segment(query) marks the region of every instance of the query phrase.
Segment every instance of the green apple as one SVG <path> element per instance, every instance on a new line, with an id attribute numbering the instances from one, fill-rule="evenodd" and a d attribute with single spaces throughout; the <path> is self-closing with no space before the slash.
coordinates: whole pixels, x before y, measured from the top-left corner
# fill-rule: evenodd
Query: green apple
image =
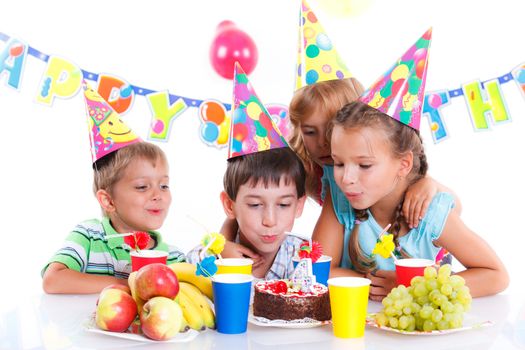
<path id="1" fill-rule="evenodd" d="M 142 332 L 149 338 L 155 340 L 166 340 L 171 338 L 177 334 L 181 328 L 183 321 L 183 315 L 182 310 L 178 304 L 174 300 L 164 297 L 155 297 L 148 300 L 144 305 L 139 316 L 141 324 Z"/>
<path id="2" fill-rule="evenodd" d="M 111 286 L 102 290 L 98 298 L 95 318 L 96 324 L 100 329 L 115 332 L 124 332 L 130 325 L 137 316 L 137 307 L 135 302 L 131 295 L 121 288 L 110 288 Z"/>

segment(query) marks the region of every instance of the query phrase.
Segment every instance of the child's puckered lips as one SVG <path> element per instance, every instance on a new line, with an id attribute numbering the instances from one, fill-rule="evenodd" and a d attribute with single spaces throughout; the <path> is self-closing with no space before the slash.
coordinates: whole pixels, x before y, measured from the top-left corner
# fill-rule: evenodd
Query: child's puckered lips
<path id="1" fill-rule="evenodd" d="M 350 200 L 355 200 L 360 199 L 363 193 L 361 192 L 345 192 L 345 196 Z"/>
<path id="2" fill-rule="evenodd" d="M 279 235 L 275 234 L 276 235 L 264 235 L 260 236 L 262 241 L 266 243 L 272 243 L 276 241 L 278 239 Z"/>
<path id="3" fill-rule="evenodd" d="M 152 214 L 153 215 L 161 215 L 164 211 L 164 209 L 160 209 L 160 208 L 158 209 L 154 208 L 152 209 L 147 209 L 148 213 Z"/>

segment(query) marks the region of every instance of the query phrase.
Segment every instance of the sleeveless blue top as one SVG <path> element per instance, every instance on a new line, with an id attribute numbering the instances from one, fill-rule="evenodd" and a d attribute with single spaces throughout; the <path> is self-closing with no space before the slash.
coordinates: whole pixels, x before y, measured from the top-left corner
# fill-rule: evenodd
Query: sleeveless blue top
<path id="1" fill-rule="evenodd" d="M 421 258 L 434 260 L 441 249 L 432 243 L 439 238 L 442 232 L 450 211 L 454 206 L 454 198 L 450 194 L 442 192 L 435 195 L 432 200 L 426 214 L 417 227 L 412 229 L 407 233 L 398 239 L 399 244 L 408 255 L 415 258 Z M 337 185 L 334 178 L 332 166 L 325 166 L 322 180 L 323 186 L 330 186 L 331 195 L 334 211 L 340 223 L 344 225 L 344 240 L 343 253 L 340 267 L 348 268 L 352 268 L 352 264 L 348 251 L 348 246 L 350 237 L 355 224 L 355 214 L 353 209 L 344 194 Z M 382 228 L 375 220 L 369 211 L 368 220 L 360 223 L 358 240 L 362 250 L 365 255 L 371 256 L 379 235 L 382 230 Z M 395 270 L 394 260 L 390 258 L 384 259 L 379 255 L 375 255 L 375 259 L 377 264 L 377 268 L 383 270 Z"/>

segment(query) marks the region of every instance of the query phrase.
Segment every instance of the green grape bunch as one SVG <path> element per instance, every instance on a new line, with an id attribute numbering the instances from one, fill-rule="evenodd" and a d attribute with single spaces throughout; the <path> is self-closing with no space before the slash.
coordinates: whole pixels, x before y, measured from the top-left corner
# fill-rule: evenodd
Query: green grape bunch
<path id="1" fill-rule="evenodd" d="M 444 330 L 462 327 L 464 313 L 470 309 L 472 299 L 469 289 L 465 284 L 465 280 L 461 276 L 451 274 L 451 264 L 446 264 L 437 269 L 433 266 L 425 267 L 424 276 L 417 276 L 412 279 L 409 288 L 402 285 L 395 287 L 382 301 L 383 309 L 375 315 L 375 322 L 382 327 L 389 327 L 404 331 L 425 331 Z"/>

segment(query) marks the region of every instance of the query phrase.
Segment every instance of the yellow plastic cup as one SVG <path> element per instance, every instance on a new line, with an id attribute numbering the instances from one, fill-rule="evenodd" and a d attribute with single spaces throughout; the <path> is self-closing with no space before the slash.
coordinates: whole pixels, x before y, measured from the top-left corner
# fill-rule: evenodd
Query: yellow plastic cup
<path id="1" fill-rule="evenodd" d="M 365 278 L 355 277 L 336 277 L 328 280 L 328 284 L 331 308 L 332 316 L 332 323 L 334 335 L 339 338 L 359 338 L 364 336 L 365 324 L 367 311 L 369 292 L 371 280 Z"/>
<path id="2" fill-rule="evenodd" d="M 224 258 L 216 260 L 216 264 L 218 268 L 217 274 L 227 274 L 225 273 L 234 274 L 246 274 L 251 275 L 252 271 L 253 260 L 246 258 Z"/>

